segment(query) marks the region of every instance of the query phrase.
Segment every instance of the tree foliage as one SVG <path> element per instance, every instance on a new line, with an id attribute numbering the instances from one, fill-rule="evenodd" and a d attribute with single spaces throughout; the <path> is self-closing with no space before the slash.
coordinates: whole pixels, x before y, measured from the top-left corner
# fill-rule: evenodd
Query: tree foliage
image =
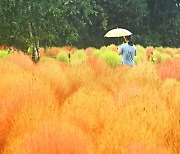
<path id="1" fill-rule="evenodd" d="M 88 20 L 88 15 L 93 13 L 93 10 L 91 8 L 90 1 L 86 0 L 87 1 L 73 0 L 38 0 L 40 1 L 31 0 L 27 1 L 23 0 L 1 0 L 0 13 L 1 19 L 0 24 L 0 34 L 2 43 L 9 45 L 12 45 L 18 48 L 23 49 L 27 49 L 27 46 L 39 40 L 42 46 L 61 45 L 71 44 L 78 39 L 78 33 L 79 29 L 84 27 Z"/>
<path id="2" fill-rule="evenodd" d="M 163 45 L 164 46 L 179 46 L 180 37 L 179 39 L 180 33 L 180 1 L 178 0 L 147 0 L 148 8 L 148 16 L 149 22 L 148 20 L 149 27 L 149 31 L 155 35 L 149 34 L 155 37 L 158 37 L 160 41 L 159 44 Z"/>
<path id="3" fill-rule="evenodd" d="M 179 46 L 180 24 L 180 4 L 179 0 L 101 0 L 38 0 L 40 1 L 31 0 L 27 1 L 23 0 L 0 0 L 0 38 L 2 43 L 8 46 L 13 46 L 19 49 L 27 51 L 28 46 L 40 43 L 40 46 L 46 47 L 47 46 L 56 46 L 73 45 L 79 47 L 84 47 L 91 46 L 98 47 L 112 43 L 117 43 L 117 39 L 110 39 L 104 38 L 104 34 L 112 28 L 121 27 L 130 30 L 134 35 L 135 42 L 145 46 L 149 45 L 160 46 L 172 46 L 174 47 Z"/>

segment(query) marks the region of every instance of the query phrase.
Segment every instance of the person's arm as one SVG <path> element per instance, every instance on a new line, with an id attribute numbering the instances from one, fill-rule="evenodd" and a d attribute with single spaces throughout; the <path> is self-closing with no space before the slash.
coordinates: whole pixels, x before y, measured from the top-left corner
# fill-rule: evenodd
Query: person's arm
<path id="1" fill-rule="evenodd" d="M 118 53 L 120 56 L 123 52 L 122 45 L 118 47 Z"/>

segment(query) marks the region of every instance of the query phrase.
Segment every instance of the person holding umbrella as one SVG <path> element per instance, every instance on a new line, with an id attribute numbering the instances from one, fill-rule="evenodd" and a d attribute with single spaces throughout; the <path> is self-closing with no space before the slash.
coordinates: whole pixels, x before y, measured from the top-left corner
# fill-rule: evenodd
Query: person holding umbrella
<path id="1" fill-rule="evenodd" d="M 136 57 L 136 48 L 132 41 L 132 35 L 128 35 L 130 36 L 124 36 L 124 42 L 126 42 L 122 44 L 118 49 L 118 53 L 121 54 L 122 54 L 122 64 L 124 65 L 128 65 L 132 67 L 135 65 L 134 58 L 135 55 Z"/>
<path id="2" fill-rule="evenodd" d="M 136 48 L 132 41 L 132 33 L 126 29 L 120 28 L 117 28 L 113 29 L 109 31 L 105 34 L 105 37 L 109 37 L 107 38 L 114 37 L 123 37 L 125 43 L 123 44 L 119 47 L 118 48 L 118 53 L 121 54 L 122 54 L 122 63 L 125 65 L 133 66 L 135 65 L 134 60 L 134 56 L 136 56 Z"/>

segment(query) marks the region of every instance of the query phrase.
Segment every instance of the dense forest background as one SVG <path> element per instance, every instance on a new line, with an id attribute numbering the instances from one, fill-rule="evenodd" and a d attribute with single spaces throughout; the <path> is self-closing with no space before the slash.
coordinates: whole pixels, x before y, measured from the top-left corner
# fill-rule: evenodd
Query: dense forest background
<path id="1" fill-rule="evenodd" d="M 119 27 L 127 29 L 133 33 L 133 38 L 135 43 L 145 46 L 160 46 L 179 47 L 180 37 L 180 0 L 82 0 L 27 0 L 0 0 L 0 43 L 8 46 L 12 46 L 25 51 L 30 45 L 38 44 L 43 47 L 50 46 L 63 46 L 68 45 L 75 46 L 79 48 L 92 47 L 99 47 L 113 43 L 114 44 L 118 44 L 119 40 L 116 38 L 104 38 L 105 33 L 111 29 Z"/>

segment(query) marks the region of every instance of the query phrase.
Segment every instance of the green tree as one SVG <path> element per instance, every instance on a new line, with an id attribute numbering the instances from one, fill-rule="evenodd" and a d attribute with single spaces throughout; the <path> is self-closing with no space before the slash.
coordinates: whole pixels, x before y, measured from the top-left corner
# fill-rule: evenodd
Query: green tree
<path id="1" fill-rule="evenodd" d="M 99 47 L 103 45 L 104 45 L 104 41 L 103 37 L 104 37 L 105 30 L 107 30 L 107 14 L 105 14 L 103 7 L 101 4 L 99 4 L 97 0 L 90 0 L 90 4 L 93 9 L 94 13 L 89 15 L 89 21 L 91 22 L 86 22 L 85 27 L 82 28 L 84 29 L 80 29 L 79 34 L 79 43 L 76 44 L 76 46 L 80 47 L 80 48 L 92 46 L 95 47 Z M 104 2 L 103 0 L 101 1 Z"/>
<path id="2" fill-rule="evenodd" d="M 156 41 L 154 43 L 155 45 L 172 46 L 179 46 L 180 38 L 179 39 L 180 33 L 180 1 L 178 0 L 147 0 L 148 8 L 148 13 L 149 11 L 148 17 L 149 21 L 147 22 L 149 25 L 149 35 Z M 155 43 L 156 42 L 158 42 L 158 44 Z"/>
<path id="3" fill-rule="evenodd" d="M 126 28 L 133 32 L 135 34 L 135 38 L 139 38 L 137 37 L 142 34 L 142 33 L 144 29 L 145 32 L 146 28 L 143 24 L 144 19 L 147 15 L 146 0 L 120 0 L 122 1 L 116 0 L 91 0 L 93 6 L 94 6 L 96 13 L 90 16 L 90 18 L 92 22 L 91 24 L 87 24 L 86 29 L 86 34 L 83 30 L 83 33 L 85 33 L 85 35 L 82 34 L 82 38 L 88 42 L 83 42 L 88 44 L 88 46 L 92 46 L 99 47 L 106 44 L 116 43 L 117 44 L 119 39 L 115 38 L 116 39 L 110 38 L 104 38 L 104 34 L 111 29 L 119 27 Z"/>
<path id="4" fill-rule="evenodd" d="M 44 46 L 49 46 L 73 44 L 74 42 L 78 41 L 78 36 L 79 38 L 78 32 L 80 28 L 84 27 L 86 22 L 91 20 L 88 17 L 89 15 L 94 13 L 89 0 L 84 1 L 76 0 L 37 0 L 39 1 L 31 0 L 28 1 L 24 0 L 0 0 L 1 5 L 0 6 L 0 17 L 1 15 L 0 24 L 0 34 L 2 43 L 9 46 L 13 46 L 21 50 L 27 50 L 28 46 L 33 45 L 33 56 L 35 61 L 39 59 L 39 45 Z"/>

